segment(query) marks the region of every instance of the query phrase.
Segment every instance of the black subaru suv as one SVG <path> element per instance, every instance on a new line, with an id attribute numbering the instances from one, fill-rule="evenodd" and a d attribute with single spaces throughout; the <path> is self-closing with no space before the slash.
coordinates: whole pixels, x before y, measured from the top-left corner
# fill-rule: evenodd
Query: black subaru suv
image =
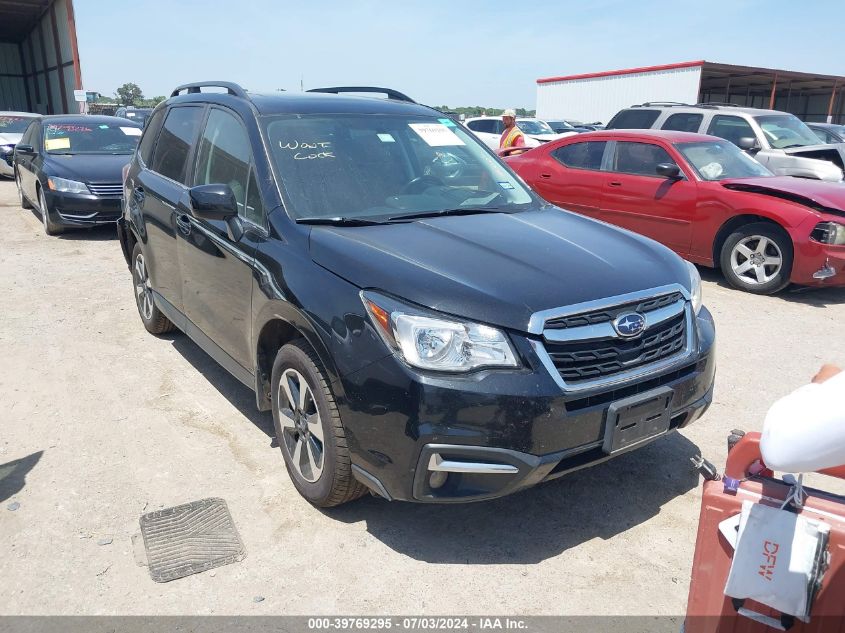
<path id="1" fill-rule="evenodd" d="M 318 506 L 338 505 L 370 491 L 387 499 L 427 502 L 475 501 L 504 495 L 631 450 L 699 418 L 710 404 L 714 379 L 714 324 L 702 301 L 697 270 L 654 241 L 546 204 L 480 142 L 444 114 L 406 99 L 318 93 L 251 95 L 235 84 L 219 82 L 183 85 L 155 109 L 124 177 L 124 213 L 118 224 L 121 245 L 132 274 L 139 313 L 146 329 L 155 334 L 178 328 L 255 393 L 258 409 L 272 409 L 278 442 L 294 485 L 307 500 Z"/>

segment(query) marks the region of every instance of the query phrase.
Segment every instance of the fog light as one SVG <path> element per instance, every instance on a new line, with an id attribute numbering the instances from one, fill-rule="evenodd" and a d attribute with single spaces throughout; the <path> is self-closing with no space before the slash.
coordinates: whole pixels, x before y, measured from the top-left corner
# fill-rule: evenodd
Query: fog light
<path id="1" fill-rule="evenodd" d="M 442 487 L 446 482 L 448 478 L 449 473 L 442 471 L 436 471 L 431 474 L 429 481 L 429 484 L 432 489 L 437 489 Z"/>

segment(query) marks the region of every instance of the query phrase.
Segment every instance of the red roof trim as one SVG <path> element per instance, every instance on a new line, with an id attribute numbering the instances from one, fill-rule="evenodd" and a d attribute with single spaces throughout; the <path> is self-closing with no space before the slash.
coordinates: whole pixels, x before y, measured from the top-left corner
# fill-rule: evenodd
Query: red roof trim
<path id="1" fill-rule="evenodd" d="M 645 67 L 633 68 L 576 75 L 542 78 L 536 80 L 537 84 L 574 80 L 623 75 L 678 69 L 693 67 L 702 67 L 706 62 L 703 60 L 693 61 Z"/>

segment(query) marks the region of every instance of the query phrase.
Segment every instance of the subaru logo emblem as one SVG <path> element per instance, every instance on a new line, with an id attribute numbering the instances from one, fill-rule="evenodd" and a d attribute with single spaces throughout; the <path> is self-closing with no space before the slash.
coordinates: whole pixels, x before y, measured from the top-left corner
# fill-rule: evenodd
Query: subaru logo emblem
<path id="1" fill-rule="evenodd" d="M 635 312 L 628 312 L 620 315 L 613 321 L 613 327 L 620 336 L 628 338 L 636 336 L 642 333 L 645 328 L 646 320 L 642 314 Z"/>

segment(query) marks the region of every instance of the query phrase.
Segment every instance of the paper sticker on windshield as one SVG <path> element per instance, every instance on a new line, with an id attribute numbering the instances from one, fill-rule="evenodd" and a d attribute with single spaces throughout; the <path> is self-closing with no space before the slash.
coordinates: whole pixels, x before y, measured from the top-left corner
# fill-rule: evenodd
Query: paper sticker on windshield
<path id="1" fill-rule="evenodd" d="M 461 146 L 466 144 L 450 129 L 442 123 L 412 123 L 408 125 L 431 147 L 450 146 Z"/>
<path id="2" fill-rule="evenodd" d="M 136 116 L 135 113 L 129 112 L 126 113 L 127 117 L 134 117 Z"/>
<path id="3" fill-rule="evenodd" d="M 48 151 L 63 149 L 69 149 L 71 145 L 70 144 L 70 139 L 66 137 L 65 138 L 45 139 L 45 149 Z"/>
<path id="4" fill-rule="evenodd" d="M 120 128 L 126 136 L 141 136 L 142 131 L 140 128 L 132 127 L 125 127 L 121 126 Z"/>
<path id="5" fill-rule="evenodd" d="M 378 133 L 377 135 L 379 139 L 383 142 L 387 142 L 391 143 L 395 142 L 395 140 L 393 136 L 389 134 L 385 133 Z"/>
<path id="6" fill-rule="evenodd" d="M 455 123 L 452 119 L 448 118 L 441 118 L 437 120 L 444 125 L 448 127 L 456 127 Z"/>
<path id="7" fill-rule="evenodd" d="M 98 126 L 100 130 L 101 129 L 109 129 L 109 126 L 107 124 L 103 124 Z"/>
<path id="8" fill-rule="evenodd" d="M 509 182 L 505 181 L 504 181 L 497 182 L 502 188 L 508 190 L 512 190 L 516 188 Z"/>

